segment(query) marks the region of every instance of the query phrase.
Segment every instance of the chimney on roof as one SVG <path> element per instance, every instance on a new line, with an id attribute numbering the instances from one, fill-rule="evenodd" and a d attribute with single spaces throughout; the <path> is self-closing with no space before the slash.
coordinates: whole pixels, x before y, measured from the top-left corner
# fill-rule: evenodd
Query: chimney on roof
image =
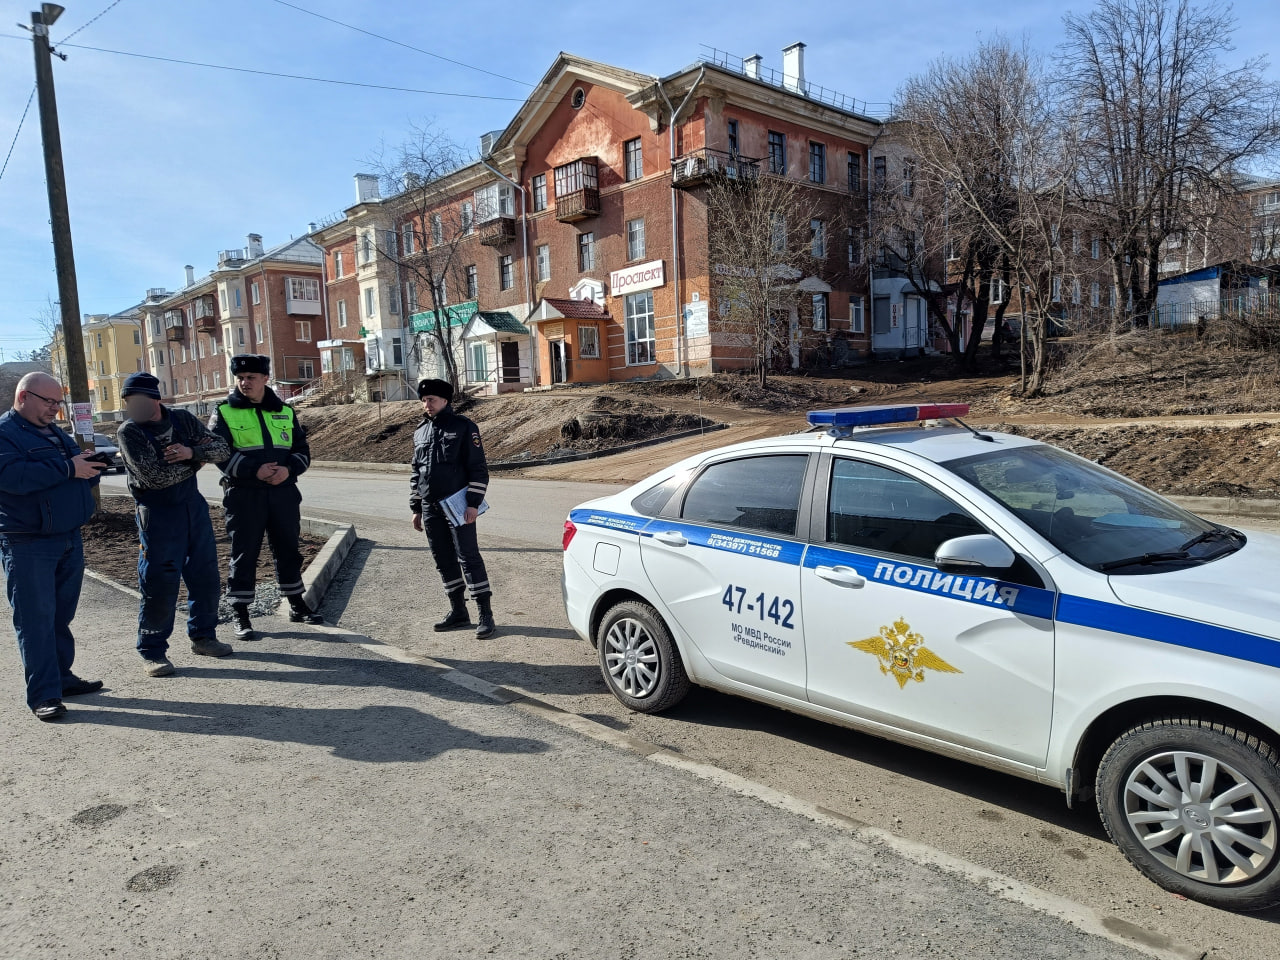
<path id="1" fill-rule="evenodd" d="M 185 275 L 185 286 L 189 287 L 194 284 L 194 269 L 192 265 L 187 265 L 184 267 Z"/>
<path id="2" fill-rule="evenodd" d="M 264 251 L 263 247 L 262 236 L 256 233 L 252 233 L 248 235 L 247 259 L 254 259 L 263 256 Z"/>
<path id="3" fill-rule="evenodd" d="M 804 53 L 805 43 L 797 42 L 783 48 L 783 88 L 804 95 L 806 89 L 804 71 Z"/>
<path id="4" fill-rule="evenodd" d="M 378 179 L 376 175 L 365 173 L 355 174 L 357 204 L 380 198 L 380 193 Z"/>
<path id="5" fill-rule="evenodd" d="M 316 222 L 308 222 L 308 233 L 315 233 L 317 228 Z"/>
<path id="6" fill-rule="evenodd" d="M 745 75 L 749 78 L 754 79 L 760 79 L 762 61 L 763 61 L 762 55 L 754 54 L 743 61 Z"/>

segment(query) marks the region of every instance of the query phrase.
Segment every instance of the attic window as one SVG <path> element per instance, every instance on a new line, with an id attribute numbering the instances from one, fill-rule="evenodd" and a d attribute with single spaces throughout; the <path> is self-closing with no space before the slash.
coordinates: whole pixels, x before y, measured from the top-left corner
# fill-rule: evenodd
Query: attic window
<path id="1" fill-rule="evenodd" d="M 585 104 L 585 91 L 580 87 L 574 89 L 571 98 L 571 104 L 574 110 L 579 109 Z"/>

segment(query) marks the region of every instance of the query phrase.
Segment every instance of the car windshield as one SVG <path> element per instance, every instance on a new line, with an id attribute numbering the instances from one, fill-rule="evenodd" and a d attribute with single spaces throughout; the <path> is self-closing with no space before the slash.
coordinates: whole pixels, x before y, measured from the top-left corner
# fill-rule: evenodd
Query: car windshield
<path id="1" fill-rule="evenodd" d="M 1005 506 L 1066 555 L 1089 568 L 1117 575 L 1150 574 L 1180 569 L 1217 559 L 1240 548 L 1246 539 L 1238 531 L 1208 523 L 1151 491 L 1071 453 L 1046 445 L 1030 445 L 947 462 L 944 466 Z"/>

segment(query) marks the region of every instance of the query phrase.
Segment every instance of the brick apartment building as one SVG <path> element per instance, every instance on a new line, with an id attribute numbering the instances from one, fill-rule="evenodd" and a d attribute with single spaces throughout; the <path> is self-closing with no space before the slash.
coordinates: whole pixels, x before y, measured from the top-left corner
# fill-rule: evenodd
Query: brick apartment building
<path id="1" fill-rule="evenodd" d="M 324 247 L 330 317 L 340 302 L 360 301 L 362 327 L 379 337 L 398 330 L 404 381 L 439 372 L 425 331 L 439 321 L 458 326 L 458 366 L 467 384 L 487 393 L 524 386 L 688 375 L 751 366 L 752 349 L 722 317 L 721 290 L 734 265 L 710 263 L 705 192 L 722 177 L 790 176 L 835 206 L 865 209 L 867 151 L 881 126 L 860 103 L 805 82 L 803 43 L 784 50 L 782 72 L 770 71 L 757 56 L 741 61 L 716 52 L 662 79 L 562 53 L 505 129 L 482 137 L 481 160 L 449 175 L 439 210 L 410 211 L 401 193 L 384 199 L 358 189 L 356 207 L 314 236 Z M 869 288 L 861 241 L 851 235 L 825 237 L 821 266 L 797 284 L 803 294 L 788 318 L 791 350 L 778 361 L 793 367 L 866 353 L 871 345 L 864 321 Z M 450 222 L 467 231 L 462 277 L 448 289 L 446 317 L 436 318 L 429 297 L 404 278 L 412 253 L 440 242 Z M 337 274 L 359 255 L 362 228 L 373 232 L 372 254 L 400 264 L 368 279 Z M 380 304 L 381 315 L 368 313 L 370 295 Z"/>
<path id="2" fill-rule="evenodd" d="M 260 235 L 249 234 L 247 247 L 220 251 L 216 268 L 198 280 L 191 265 L 186 267 L 186 282 L 180 291 L 151 290 L 140 308 L 145 346 L 143 359 L 147 369 L 159 378 L 165 402 L 203 416 L 228 394 L 231 384 L 228 360 L 237 353 L 257 353 L 271 356 L 273 387 L 284 398 L 292 396 L 317 377 L 320 364 L 317 342 L 327 336 L 327 320 L 321 295 L 323 251 L 305 236 L 264 251 Z"/>

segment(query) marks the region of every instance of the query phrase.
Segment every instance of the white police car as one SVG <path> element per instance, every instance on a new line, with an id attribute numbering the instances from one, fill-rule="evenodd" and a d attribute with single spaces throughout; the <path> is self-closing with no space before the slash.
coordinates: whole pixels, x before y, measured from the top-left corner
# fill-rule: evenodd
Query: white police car
<path id="1" fill-rule="evenodd" d="M 1280 903 L 1280 665 L 1280 537 L 1243 533 L 1205 521 L 1118 474 L 1050 445 L 1011 435 L 980 433 L 959 421 L 967 405 L 944 405 L 815 410 L 808 418 L 818 431 L 735 445 L 688 458 L 615 495 L 576 507 L 564 525 L 563 594 L 573 629 L 597 647 L 604 679 L 622 704 L 649 713 L 677 704 L 693 682 L 1060 787 L 1070 802 L 1095 797 L 1110 835 L 1138 870 L 1171 891 L 1222 907 L 1246 911 Z"/>

